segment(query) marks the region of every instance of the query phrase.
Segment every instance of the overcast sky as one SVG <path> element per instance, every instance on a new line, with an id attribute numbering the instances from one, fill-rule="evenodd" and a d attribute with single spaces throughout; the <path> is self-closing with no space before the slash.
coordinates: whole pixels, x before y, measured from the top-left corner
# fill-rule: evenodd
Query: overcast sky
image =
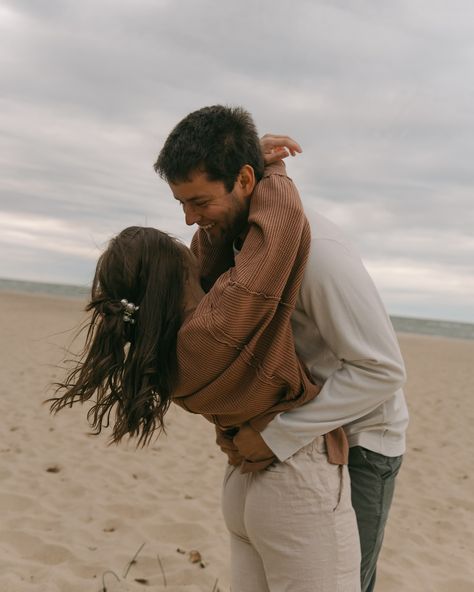
<path id="1" fill-rule="evenodd" d="M 287 165 L 306 206 L 315 208 L 343 227 L 357 244 L 391 314 L 474 322 L 474 3 L 470 0 L 301 0 L 293 2 L 277 0 L 80 0 L 0 0 L 0 277 L 62 283 L 89 284 L 97 257 L 109 237 L 130 224 L 153 225 L 189 241 L 193 230 L 185 226 L 181 210 L 151 166 L 172 126 L 189 112 L 209 104 L 244 105 L 253 115 L 260 133 L 287 133 L 299 141 L 305 152 Z"/>

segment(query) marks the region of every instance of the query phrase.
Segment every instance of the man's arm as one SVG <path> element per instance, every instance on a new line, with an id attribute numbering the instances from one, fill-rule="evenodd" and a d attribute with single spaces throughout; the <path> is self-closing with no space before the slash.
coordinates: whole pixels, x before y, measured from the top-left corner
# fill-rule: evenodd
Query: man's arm
<path id="1" fill-rule="evenodd" d="M 315 399 L 304 406 L 279 415 L 260 433 L 266 445 L 271 449 L 280 460 L 284 460 L 318 436 L 345 425 L 369 413 L 391 397 L 404 384 L 405 374 L 403 362 L 396 337 L 378 293 L 360 258 L 336 241 L 316 239 L 316 247 L 312 249 L 301 294 L 302 304 L 307 315 L 317 326 L 322 337 L 336 357 L 340 360 L 340 366 L 326 381 L 320 393 Z M 253 451 L 257 451 L 257 443 L 252 442 Z"/>

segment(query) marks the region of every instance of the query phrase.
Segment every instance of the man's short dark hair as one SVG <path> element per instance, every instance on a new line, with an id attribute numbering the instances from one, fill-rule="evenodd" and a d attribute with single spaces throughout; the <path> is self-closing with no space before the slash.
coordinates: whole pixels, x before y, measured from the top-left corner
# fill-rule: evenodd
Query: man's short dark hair
<path id="1" fill-rule="evenodd" d="M 216 105 L 202 108 L 189 114 L 177 124 L 168 137 L 154 165 L 155 171 L 168 182 L 177 183 L 190 180 L 190 175 L 197 170 L 206 172 L 210 181 L 222 181 L 227 191 L 231 191 L 241 169 L 245 164 L 253 167 L 257 181 L 263 177 L 264 164 L 257 129 L 250 114 L 241 107 L 231 107 Z"/>

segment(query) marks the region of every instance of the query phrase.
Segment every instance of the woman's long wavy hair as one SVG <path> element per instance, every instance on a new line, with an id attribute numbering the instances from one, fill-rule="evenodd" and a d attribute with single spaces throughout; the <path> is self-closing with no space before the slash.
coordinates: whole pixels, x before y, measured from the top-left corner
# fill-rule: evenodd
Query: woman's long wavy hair
<path id="1" fill-rule="evenodd" d="M 84 349 L 63 383 L 57 383 L 55 396 L 47 401 L 53 414 L 77 402 L 83 403 L 95 396 L 87 417 L 95 435 L 103 429 L 113 423 L 112 442 L 118 442 L 126 435 L 138 438 L 138 446 L 147 444 L 155 431 L 164 429 L 164 415 L 169 407 L 177 370 L 176 343 L 183 316 L 184 284 L 187 268 L 187 249 L 175 239 L 153 228 L 128 227 L 113 239 L 98 261 L 92 287 L 90 300 L 85 309 L 93 312 L 85 327 L 86 337 Z M 140 307 L 133 315 L 133 323 L 125 321 L 122 298 Z"/>

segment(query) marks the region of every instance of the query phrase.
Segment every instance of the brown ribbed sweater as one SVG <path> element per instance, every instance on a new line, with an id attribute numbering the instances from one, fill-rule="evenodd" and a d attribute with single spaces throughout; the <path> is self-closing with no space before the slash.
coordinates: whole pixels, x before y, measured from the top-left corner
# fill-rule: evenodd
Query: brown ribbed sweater
<path id="1" fill-rule="evenodd" d="M 192 316 L 185 321 L 179 332 L 177 348 L 179 377 L 173 396 L 175 402 L 190 412 L 201 414 L 216 425 L 221 439 L 232 438 L 239 426 L 247 422 L 260 432 L 277 413 L 302 405 L 316 396 L 321 388 L 314 384 L 296 354 L 290 321 L 302 280 L 311 240 L 310 231 L 297 190 L 286 174 L 284 163 L 278 163 L 266 168 L 264 178 L 257 184 L 251 199 L 249 215 L 249 230 L 240 253 L 234 259 L 231 252 L 221 253 L 212 248 L 204 231 L 198 231 L 193 240 L 192 248 L 200 263 L 203 276 L 211 288 L 199 304 Z M 343 430 L 339 429 L 326 436 L 329 460 L 335 464 L 344 464 L 347 460 L 347 443 Z M 273 458 L 259 463 L 244 462 L 242 471 L 258 470 L 273 462 Z"/>

